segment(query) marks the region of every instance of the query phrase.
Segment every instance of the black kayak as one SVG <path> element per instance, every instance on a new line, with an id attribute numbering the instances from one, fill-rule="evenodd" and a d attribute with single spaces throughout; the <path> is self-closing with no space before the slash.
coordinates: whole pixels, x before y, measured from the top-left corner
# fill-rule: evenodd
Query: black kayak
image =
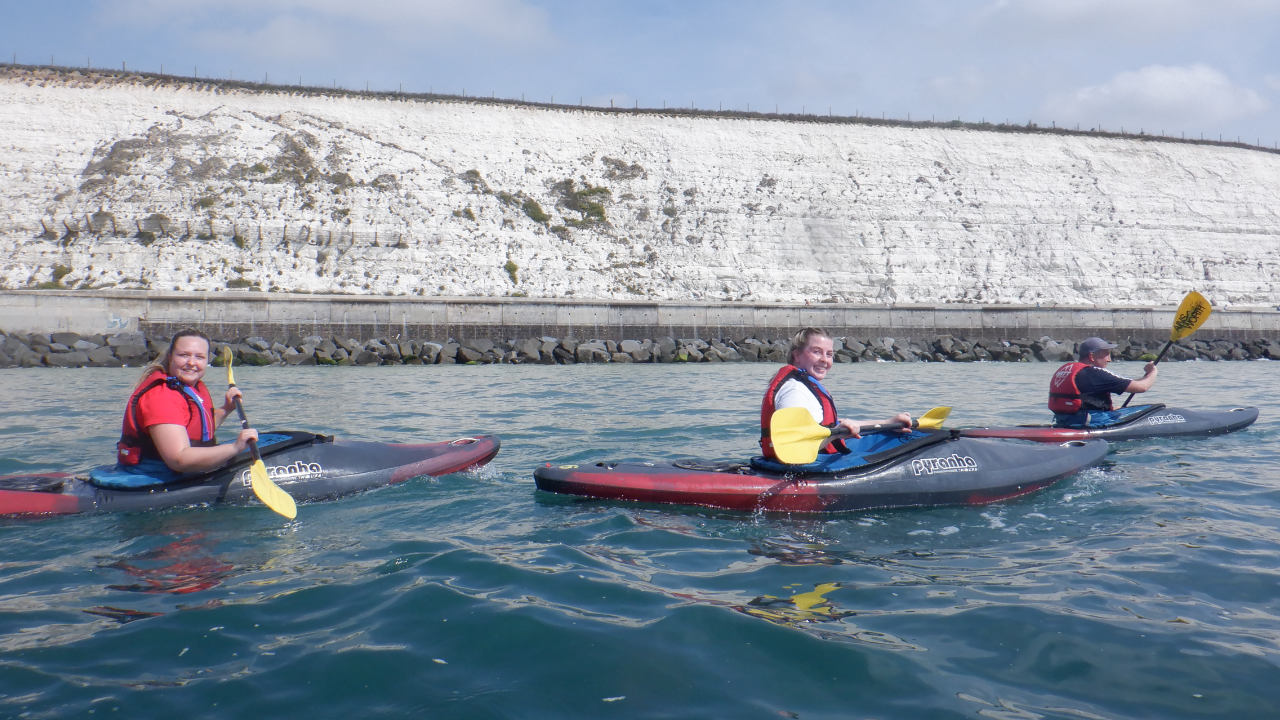
<path id="1" fill-rule="evenodd" d="M 428 475 L 438 476 L 485 464 L 497 454 L 500 444 L 496 436 L 466 437 L 444 442 L 420 444 L 401 444 L 346 440 L 303 432 L 285 431 L 260 434 L 259 447 L 269 478 L 298 502 L 327 499 Z M 131 511 L 204 504 L 252 504 L 258 502 L 252 489 L 249 468 L 253 460 L 246 451 L 218 470 L 163 480 L 120 470 L 115 465 L 100 466 L 80 474 L 56 473 L 0 476 L 0 515 L 57 514 L 115 511 Z"/>
<path id="2" fill-rule="evenodd" d="M 952 431 L 865 436 L 851 455 L 823 455 L 817 462 L 791 466 L 757 456 L 748 462 L 673 461 L 578 464 L 547 463 L 533 472 L 537 488 L 549 492 L 607 499 L 713 507 L 733 510 L 814 513 L 890 508 L 988 504 L 1040 490 L 1101 460 L 1107 453 L 1107 442 L 1099 440 L 1044 444 L 964 437 Z"/>
<path id="3" fill-rule="evenodd" d="M 1118 441 L 1157 437 L 1206 436 L 1227 433 L 1247 427 L 1256 421 L 1259 412 L 1257 407 L 1242 407 L 1207 411 L 1168 407 L 1162 404 L 1126 407 L 1116 412 L 1116 422 L 1098 426 L 1074 427 L 1057 427 L 1049 425 L 1029 425 L 1009 427 L 985 427 L 960 429 L 961 434 L 970 437 L 1022 439 L 1043 442 L 1057 442 L 1098 438 L 1110 441 Z"/>

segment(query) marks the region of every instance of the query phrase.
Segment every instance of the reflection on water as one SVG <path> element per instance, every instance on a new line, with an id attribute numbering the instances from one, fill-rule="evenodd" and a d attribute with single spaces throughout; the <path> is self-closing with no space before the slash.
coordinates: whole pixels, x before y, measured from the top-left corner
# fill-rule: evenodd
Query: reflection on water
<path id="1" fill-rule="evenodd" d="M 122 624 L 148 618 L 161 616 L 164 613 L 154 612 L 149 612 L 109 606 L 96 606 L 96 607 L 85 609 L 85 613 L 106 617 Z"/>
<path id="2" fill-rule="evenodd" d="M 800 543 L 792 540 L 775 538 L 765 538 L 747 550 L 752 554 L 768 558 L 787 565 L 838 565 L 845 561 L 826 550 L 820 543 L 808 542 Z"/>
<path id="3" fill-rule="evenodd" d="M 192 532 L 170 541 L 157 548 L 125 557 L 100 559 L 98 568 L 122 571 L 138 581 L 105 585 L 106 590 L 152 594 L 188 595 L 215 588 L 234 573 L 234 565 L 212 555 L 204 532 Z M 162 616 L 163 612 L 100 605 L 85 609 L 86 613 L 106 617 L 121 623 Z M 194 607 L 213 607 L 220 603 L 217 599 L 196 606 L 184 605 L 178 609 Z"/>
<path id="4" fill-rule="evenodd" d="M 854 611 L 845 611 L 837 610 L 824 595 L 842 586 L 837 581 L 817 585 L 810 591 L 798 593 L 785 598 L 769 595 L 765 595 L 754 598 L 745 606 L 734 608 L 740 612 L 781 625 L 792 626 L 802 623 L 825 622 L 835 621 L 855 614 Z"/>
<path id="5" fill-rule="evenodd" d="M 215 587 L 232 574 L 234 566 L 214 556 L 202 541 L 207 537 L 204 533 L 193 533 L 173 540 L 158 548 L 128 557 L 104 561 L 100 567 L 120 570 L 140 580 L 140 582 L 107 585 L 107 589 L 147 593 L 190 594 Z"/>

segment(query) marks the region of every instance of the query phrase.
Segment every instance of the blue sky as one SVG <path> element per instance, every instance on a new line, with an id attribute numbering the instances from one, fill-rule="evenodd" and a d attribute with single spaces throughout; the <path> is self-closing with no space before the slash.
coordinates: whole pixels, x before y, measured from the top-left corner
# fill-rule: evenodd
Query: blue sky
<path id="1" fill-rule="evenodd" d="M 1277 146 L 1280 134 L 1280 0 L 654 0 L 1 0 L 0 53 L 7 62 L 135 69 L 185 75 L 413 92 L 441 92 L 606 106 L 687 107 L 925 119 L 1027 123 L 1212 138 Z"/>

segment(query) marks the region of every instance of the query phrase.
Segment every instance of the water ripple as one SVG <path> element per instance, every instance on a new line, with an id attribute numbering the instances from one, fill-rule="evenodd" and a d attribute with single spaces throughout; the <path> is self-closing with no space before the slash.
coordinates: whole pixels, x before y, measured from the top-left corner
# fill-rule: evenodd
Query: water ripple
<path id="1" fill-rule="evenodd" d="M 533 367 L 247 368 L 237 374 L 255 425 L 309 429 L 365 439 L 424 441 L 493 431 L 504 439 L 499 458 L 479 471 L 411 482 L 332 502 L 305 504 L 291 523 L 258 508 L 192 508 L 128 515 L 0 522 L 0 715 L 39 718 L 117 712 L 156 718 L 197 711 L 212 717 L 316 715 L 375 717 L 985 717 L 989 718 L 1266 717 L 1280 701 L 1274 681 L 1280 650 L 1276 555 L 1280 554 L 1279 405 L 1266 399 L 1261 421 L 1248 431 L 1194 442 L 1150 441 L 1116 447 L 1106 462 L 1035 495 L 983 508 L 882 511 L 813 518 L 578 500 L 535 491 L 530 471 L 542 462 L 692 458 L 744 458 L 754 451 L 758 394 L 771 370 L 758 365 Z M 0 371 L 0 392 L 27 400 L 0 408 L 0 472 L 76 469 L 105 460 L 119 427 L 119 408 L 136 370 Z M 952 425 L 1041 420 L 1044 365 L 864 365 L 837 367 L 829 383 L 847 413 L 872 418 L 900 409 L 953 405 Z M 1188 406 L 1216 406 L 1238 386 L 1264 400 L 1280 388 L 1269 363 L 1169 363 L 1156 388 Z"/>

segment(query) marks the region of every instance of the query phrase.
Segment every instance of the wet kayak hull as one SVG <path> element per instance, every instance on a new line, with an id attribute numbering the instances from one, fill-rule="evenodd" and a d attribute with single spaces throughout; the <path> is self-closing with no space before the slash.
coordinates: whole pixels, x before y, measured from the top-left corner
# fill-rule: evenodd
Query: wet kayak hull
<path id="1" fill-rule="evenodd" d="M 300 503 L 327 499 L 401 482 L 415 477 L 442 475 L 485 464 L 497 454 L 500 444 L 496 436 L 479 436 L 425 444 L 399 444 L 345 440 L 303 433 L 286 433 L 295 439 L 277 451 L 263 448 L 263 460 L 270 478 Z M 246 453 L 216 471 L 156 485 L 140 487 L 105 487 L 90 478 L 111 473 L 108 466 L 77 474 L 57 473 L 0 476 L 0 515 L 55 514 L 119 511 L 136 511 L 205 504 L 257 504 L 248 471 L 251 460 Z"/>
<path id="2" fill-rule="evenodd" d="M 750 463 L 685 461 L 576 464 L 547 464 L 534 470 L 535 484 L 542 491 L 604 499 L 699 506 L 746 511 L 817 513 L 950 505 L 983 505 L 1032 493 L 1101 460 L 1108 450 L 1105 441 L 1073 442 L 1051 445 L 952 436 L 943 441 L 856 469 L 831 474 L 770 472 Z"/>
<path id="3" fill-rule="evenodd" d="M 985 427 L 960 429 L 961 434 L 970 437 L 1020 439 L 1041 442 L 1057 442 L 1098 438 L 1110 441 L 1123 441 L 1159 437 L 1209 436 L 1227 433 L 1245 428 L 1254 423 L 1258 416 L 1258 407 L 1244 407 L 1206 411 L 1153 405 L 1122 423 L 1103 427 L 1063 428 L 1046 425 L 1034 425 L 1007 427 Z"/>

